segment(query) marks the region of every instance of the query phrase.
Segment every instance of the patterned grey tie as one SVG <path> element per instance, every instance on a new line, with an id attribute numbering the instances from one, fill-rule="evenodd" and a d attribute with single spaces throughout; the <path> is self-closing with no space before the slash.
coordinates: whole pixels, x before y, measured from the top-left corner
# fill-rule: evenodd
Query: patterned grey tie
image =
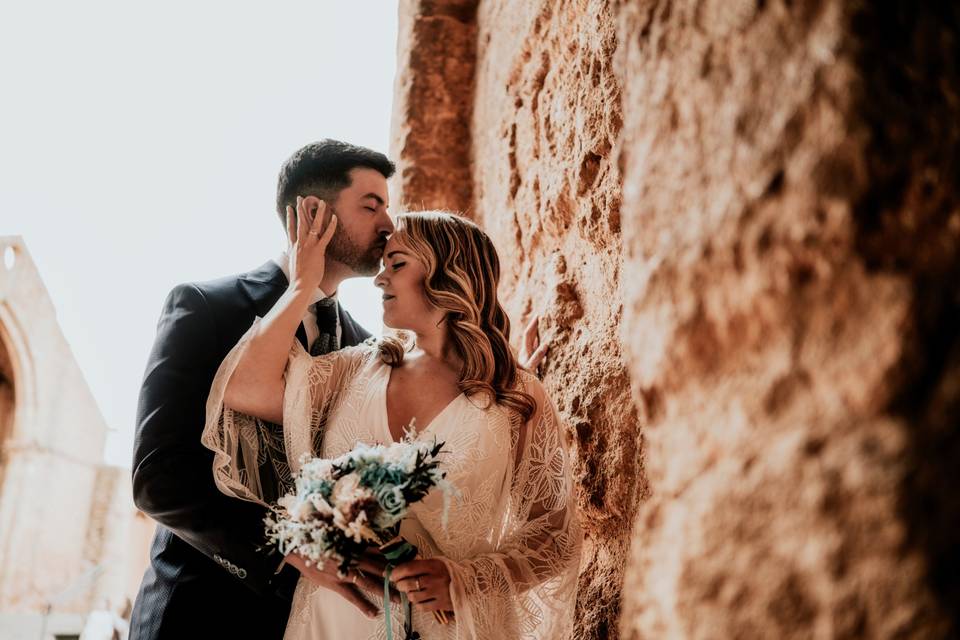
<path id="1" fill-rule="evenodd" d="M 339 348 L 336 332 L 338 320 L 337 300 L 329 298 L 325 298 L 312 305 L 316 315 L 319 334 L 310 347 L 311 356 L 323 355 Z"/>

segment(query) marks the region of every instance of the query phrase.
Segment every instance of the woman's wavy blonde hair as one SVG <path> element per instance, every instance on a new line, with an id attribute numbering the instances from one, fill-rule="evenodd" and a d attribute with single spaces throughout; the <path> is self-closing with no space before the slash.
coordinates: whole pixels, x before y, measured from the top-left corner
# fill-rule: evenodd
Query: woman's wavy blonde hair
<path id="1" fill-rule="evenodd" d="M 401 214 L 396 221 L 395 240 L 425 266 L 424 291 L 429 302 L 444 311 L 452 342 L 463 363 L 459 376 L 458 387 L 467 396 L 485 392 L 495 402 L 518 412 L 525 422 L 533 415 L 537 405 L 532 396 L 518 389 L 517 362 L 509 344 L 510 322 L 497 298 L 497 287 L 500 275 L 499 257 L 491 240 L 477 225 L 457 215 L 442 210 Z M 403 340 L 390 336 L 380 342 L 380 357 L 386 364 L 396 367 L 402 363 L 406 347 Z"/>

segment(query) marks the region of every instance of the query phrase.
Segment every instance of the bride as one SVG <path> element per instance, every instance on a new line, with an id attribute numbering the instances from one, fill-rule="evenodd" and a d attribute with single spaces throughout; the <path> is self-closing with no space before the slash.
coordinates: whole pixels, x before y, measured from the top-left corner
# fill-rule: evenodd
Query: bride
<path id="1" fill-rule="evenodd" d="M 445 442 L 441 467 L 457 491 L 444 528 L 442 497 L 432 494 L 411 508 L 400 534 L 420 549 L 420 557 L 393 569 L 392 584 L 413 602 L 413 626 L 423 639 L 564 638 L 572 634 L 581 535 L 577 521 L 570 468 L 556 410 L 537 378 L 519 367 L 508 343 L 509 321 L 497 298 L 499 258 L 488 236 L 473 223 L 445 211 L 399 215 L 396 231 L 384 249 L 383 267 L 374 284 L 383 290 L 384 325 L 413 333 L 412 343 L 390 336 L 316 357 L 308 355 L 293 335 L 323 276 L 325 249 L 338 223 L 334 214 L 325 225 L 322 203 L 312 222 L 301 203 L 295 230 L 291 219 L 290 286 L 266 317 L 256 322 L 221 364 L 210 394 L 203 442 L 216 452 L 213 475 L 225 494 L 263 503 L 271 499 L 262 467 L 271 422 L 281 424 L 289 473 L 297 473 L 302 454 L 331 458 L 352 450 L 358 442 L 387 444 L 402 438 L 406 426 L 415 425 L 418 436 Z M 383 612 L 368 618 L 342 596 L 301 576 L 284 638 L 386 638 Z M 383 592 L 368 573 L 351 576 L 373 602 L 382 602 Z M 400 607 L 391 608 L 394 638 L 402 637 Z M 287 561 L 305 571 L 303 558 L 288 556 Z M 432 612 L 446 611 L 447 625 Z M 335 566 L 311 569 L 335 574 Z"/>

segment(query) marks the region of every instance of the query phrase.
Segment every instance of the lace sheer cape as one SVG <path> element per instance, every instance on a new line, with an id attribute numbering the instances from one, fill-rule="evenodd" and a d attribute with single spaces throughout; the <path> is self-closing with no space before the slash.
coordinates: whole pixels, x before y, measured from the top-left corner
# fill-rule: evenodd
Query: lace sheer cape
<path id="1" fill-rule="evenodd" d="M 522 371 L 519 385 L 536 399 L 537 412 L 526 422 L 498 405 L 484 406 L 463 396 L 456 406 L 446 408 L 420 435 L 446 441 L 444 467 L 461 496 L 453 500 L 448 527 L 441 526 L 442 500 L 432 495 L 411 510 L 417 525 L 406 533 L 425 553 L 443 560 L 449 571 L 456 623 L 424 636 L 463 639 L 510 638 L 571 638 L 582 535 L 577 519 L 569 461 L 556 410 L 538 379 Z M 337 455 L 354 444 L 345 442 L 332 449 L 324 440 L 354 439 L 353 419 L 385 421 L 385 396 L 389 367 L 380 361 L 374 341 L 311 359 L 297 342 L 292 346 L 287 369 L 283 428 L 223 407 L 223 391 L 256 324 L 225 359 L 215 378 L 208 401 L 203 443 L 215 453 L 213 471 L 219 489 L 227 495 L 268 505 L 292 486 L 292 476 L 298 470 L 300 455 Z"/>

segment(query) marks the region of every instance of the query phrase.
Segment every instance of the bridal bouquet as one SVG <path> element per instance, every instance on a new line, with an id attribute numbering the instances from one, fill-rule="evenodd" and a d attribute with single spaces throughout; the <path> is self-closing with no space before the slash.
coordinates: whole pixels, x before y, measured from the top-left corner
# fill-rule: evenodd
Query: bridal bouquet
<path id="1" fill-rule="evenodd" d="M 294 492 L 282 497 L 266 520 L 268 542 L 277 546 L 281 554 L 296 553 L 314 563 L 337 562 L 340 575 L 344 576 L 371 544 L 380 546 L 392 566 L 416 557 L 417 549 L 399 537 L 400 524 L 412 504 L 419 502 L 435 487 L 444 493 L 444 524 L 451 487 L 445 479 L 437 458 L 444 443 L 416 441 L 410 431 L 401 441 L 388 446 L 360 444 L 350 452 L 335 459 L 305 458 L 296 477 Z M 409 607 L 404 598 L 409 638 L 411 633 Z M 388 631 L 390 627 L 389 602 L 385 601 Z M 385 586 L 389 579 L 389 566 Z"/>

